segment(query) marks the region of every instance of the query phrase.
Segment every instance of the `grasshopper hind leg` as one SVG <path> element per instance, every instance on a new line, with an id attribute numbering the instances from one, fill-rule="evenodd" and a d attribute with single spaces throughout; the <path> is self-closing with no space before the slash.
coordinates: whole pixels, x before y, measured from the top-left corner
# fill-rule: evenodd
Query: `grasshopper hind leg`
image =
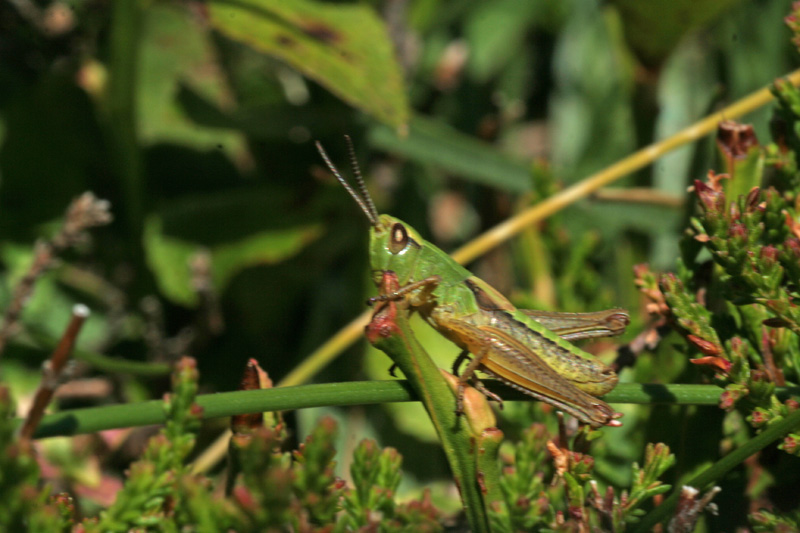
<path id="1" fill-rule="evenodd" d="M 460 352 L 460 353 L 453 363 L 452 369 L 454 376 L 459 376 L 460 372 L 459 373 L 460 367 L 464 361 L 469 360 L 469 351 L 465 349 Z"/>
<path id="2" fill-rule="evenodd" d="M 471 381 L 473 386 L 480 392 L 489 399 L 498 402 L 499 409 L 503 409 L 503 400 L 496 394 L 487 389 L 481 380 L 477 377 L 476 370 L 480 365 L 481 358 L 477 357 L 469 363 L 463 374 L 459 376 L 459 369 L 461 365 L 465 360 L 469 360 L 469 351 L 463 349 L 453 364 L 453 374 L 459 378 L 458 385 L 456 414 L 459 415 L 463 414 L 463 400 L 466 383 Z"/>

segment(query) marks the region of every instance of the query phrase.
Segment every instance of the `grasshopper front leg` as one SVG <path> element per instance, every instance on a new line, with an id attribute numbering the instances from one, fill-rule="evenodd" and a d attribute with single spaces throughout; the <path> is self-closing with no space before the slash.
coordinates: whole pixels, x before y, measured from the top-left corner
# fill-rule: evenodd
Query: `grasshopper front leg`
<path id="1" fill-rule="evenodd" d="M 434 275 L 416 282 L 410 283 L 396 290 L 389 292 L 380 294 L 367 300 L 367 304 L 372 306 L 377 303 L 392 301 L 396 301 L 405 298 L 406 296 L 414 291 L 421 289 L 431 290 L 441 282 L 441 277 L 437 275 Z"/>
<path id="2" fill-rule="evenodd" d="M 395 289 L 390 288 L 385 283 L 382 288 L 383 292 L 377 296 L 369 298 L 366 303 L 370 306 L 384 304 L 387 302 L 396 301 L 402 299 L 415 290 L 423 289 L 429 291 L 442 281 L 440 276 L 431 276 L 422 280 L 408 284 L 402 287 Z M 389 374 L 394 378 L 397 364 L 393 363 L 389 369 Z M 387 271 L 384 274 L 384 278 L 392 278 L 395 272 Z M 376 307 L 375 314 L 380 311 L 381 307 Z"/>

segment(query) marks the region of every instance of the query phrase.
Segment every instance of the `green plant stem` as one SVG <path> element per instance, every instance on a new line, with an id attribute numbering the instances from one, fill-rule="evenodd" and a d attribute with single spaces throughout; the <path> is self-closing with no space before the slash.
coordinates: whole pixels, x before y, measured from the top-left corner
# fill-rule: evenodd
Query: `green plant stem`
<path id="1" fill-rule="evenodd" d="M 239 391 L 197 396 L 197 403 L 204 409 L 203 418 L 225 417 L 245 413 L 288 410 L 325 406 L 339 406 L 418 401 L 418 397 L 406 380 L 387 380 L 320 384 L 247 391 Z M 71 410 L 45 416 L 35 434 L 35 438 L 82 434 L 105 430 L 125 427 L 160 424 L 165 421 L 161 400 Z M 712 385 L 656 385 L 620 384 L 615 390 L 605 396 L 604 400 L 614 403 L 704 405 L 717 405 L 722 389 Z M 532 398 L 487 379 L 485 383 L 490 390 L 499 394 L 507 401 L 519 400 L 528 401 Z M 791 392 L 799 394 L 798 388 L 778 390 L 779 395 Z"/>
<path id="2" fill-rule="evenodd" d="M 96 369 L 109 373 L 116 373 L 143 376 L 162 376 L 169 375 L 172 371 L 172 366 L 166 363 L 156 363 L 130 360 L 119 357 L 108 356 L 97 352 L 83 349 L 74 349 L 73 358 L 87 363 Z M 30 339 L 20 339 L 19 344 L 29 347 L 53 349 L 58 342 L 41 329 L 33 326 L 27 326 L 26 332 Z"/>
<path id="3" fill-rule="evenodd" d="M 688 485 L 701 491 L 718 480 L 749 457 L 794 430 L 800 426 L 800 410 L 797 410 L 781 421 L 772 425 L 744 444 L 718 461 L 713 465 L 682 485 Z M 651 531 L 655 525 L 666 520 L 674 509 L 680 497 L 680 487 L 676 487 L 672 494 L 660 505 L 643 518 L 633 533 L 643 533 Z"/>
<path id="4" fill-rule="evenodd" d="M 406 376 L 413 389 L 417 392 L 436 430 L 460 493 L 470 530 L 477 533 L 489 532 L 487 509 L 479 481 L 475 440 L 465 416 L 457 416 L 454 410 L 456 402 L 455 394 L 443 377 L 440 371 L 414 336 L 408 323 L 408 310 L 391 301 L 376 313 L 366 332 L 366 336 L 375 347 L 385 352 Z"/>
<path id="5" fill-rule="evenodd" d="M 147 377 L 168 376 L 173 368 L 167 363 L 154 363 L 128 360 L 121 357 L 111 357 L 95 352 L 84 350 L 74 350 L 74 358 L 87 363 L 97 370 L 109 373 L 113 373 L 133 375 Z"/>
<path id="6" fill-rule="evenodd" d="M 110 33 L 110 63 L 109 82 L 107 94 L 107 127 L 115 160 L 115 168 L 122 183 L 122 193 L 125 200 L 124 213 L 127 227 L 133 242 L 140 243 L 143 224 L 143 197 L 142 162 L 138 142 L 136 107 L 137 76 L 139 61 L 139 44 L 141 33 L 143 0 L 118 0 L 112 3 L 112 27 Z"/>

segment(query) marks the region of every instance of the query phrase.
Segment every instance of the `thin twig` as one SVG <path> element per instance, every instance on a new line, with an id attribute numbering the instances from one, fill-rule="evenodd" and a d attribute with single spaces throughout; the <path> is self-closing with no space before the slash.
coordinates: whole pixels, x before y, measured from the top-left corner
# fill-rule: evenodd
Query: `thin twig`
<path id="1" fill-rule="evenodd" d="M 676 509 L 675 514 L 669 523 L 667 529 L 669 533 L 689 533 L 695 530 L 695 527 L 704 510 L 708 507 L 712 512 L 712 514 L 716 514 L 716 507 L 710 502 L 715 495 L 721 492 L 721 488 L 716 486 L 707 491 L 705 495 L 700 498 L 700 491 L 693 487 L 685 485 L 681 488 L 680 497 Z"/>
<path id="2" fill-rule="evenodd" d="M 223 316 L 220 308 L 218 296 L 214 286 L 212 273 L 213 267 L 211 253 L 206 249 L 202 249 L 192 256 L 189 263 L 191 274 L 192 286 L 200 299 L 200 313 L 202 314 L 209 333 L 213 335 L 218 335 L 222 333 L 225 327 Z"/>
<path id="3" fill-rule="evenodd" d="M 27 272 L 15 287 L 11 301 L 4 314 L 0 329 L 0 357 L 10 337 L 16 332 L 16 328 L 23 309 L 33 292 L 36 281 L 52 266 L 56 256 L 85 237 L 85 230 L 92 227 L 104 225 L 111 222 L 110 203 L 105 200 L 98 199 L 89 191 L 72 201 L 67 210 L 64 223 L 59 232 L 50 241 L 40 240 L 35 244 L 33 261 Z"/>
<path id="4" fill-rule="evenodd" d="M 662 206 L 670 208 L 680 208 L 684 206 L 686 201 L 685 196 L 680 196 L 676 194 L 671 194 L 648 187 L 624 188 L 602 188 L 597 190 L 592 194 L 592 198 L 599 201 L 642 204 L 651 205 Z"/>
<path id="5" fill-rule="evenodd" d="M 29 443 L 33 437 L 35 431 L 44 414 L 45 409 L 49 404 L 55 392 L 71 354 L 79 333 L 90 312 L 86 305 L 78 304 L 73 307 L 71 320 L 66 329 L 59 343 L 53 352 L 49 360 L 44 365 L 42 379 L 34 397 L 33 403 L 22 426 L 19 431 L 19 438 L 21 443 Z"/>

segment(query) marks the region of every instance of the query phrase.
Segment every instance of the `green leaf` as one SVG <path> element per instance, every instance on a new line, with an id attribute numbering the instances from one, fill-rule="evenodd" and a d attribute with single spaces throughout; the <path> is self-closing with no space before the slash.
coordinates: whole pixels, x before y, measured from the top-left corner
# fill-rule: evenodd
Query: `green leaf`
<path id="1" fill-rule="evenodd" d="M 531 189 L 531 173 L 526 163 L 506 154 L 486 143 L 460 132 L 448 125 L 417 114 L 413 119 L 408 136 L 402 137 L 387 127 L 378 125 L 369 130 L 368 138 L 371 145 L 391 153 L 404 156 L 417 162 L 434 165 L 463 179 L 512 192 L 525 192 Z"/>
<path id="2" fill-rule="evenodd" d="M 383 23 L 370 7 L 362 5 L 333 5 L 301 0 L 286 2 L 278 0 L 240 0 L 227 2 L 214 2 L 210 4 L 210 22 L 215 28 L 229 37 L 282 60 L 325 87 L 345 101 L 380 120 L 397 128 L 405 126 L 408 120 L 409 112 L 400 69 L 394 57 L 391 44 Z"/>
<path id="3" fill-rule="evenodd" d="M 137 101 L 140 140 L 145 144 L 170 143 L 208 150 L 222 149 L 232 158 L 246 149 L 243 138 L 238 132 L 222 131 L 218 128 L 198 128 L 183 111 L 181 103 L 175 96 L 180 87 L 188 87 L 216 105 L 224 105 L 227 87 L 224 77 L 208 75 L 217 67 L 218 59 L 210 42 L 212 36 L 196 21 L 189 9 L 182 9 L 176 4 L 155 3 L 144 11 L 143 32 L 138 82 Z"/>
<path id="4" fill-rule="evenodd" d="M 208 249 L 199 243 L 185 240 L 167 235 L 163 230 L 163 221 L 159 215 L 151 215 L 145 223 L 144 243 L 148 264 L 155 276 L 161 290 L 166 297 L 177 303 L 194 307 L 198 302 L 198 296 L 192 286 L 190 263 L 193 256 L 203 250 L 208 250 L 211 256 L 212 280 L 216 291 L 222 292 L 233 277 L 242 270 L 251 266 L 277 263 L 290 257 L 298 252 L 322 232 L 319 224 L 308 224 L 290 228 L 260 231 L 237 240 Z"/>
<path id="5" fill-rule="evenodd" d="M 661 0 L 646 2 L 638 2 L 634 0 L 615 0 L 613 3 L 619 11 L 624 23 L 626 38 L 631 46 L 646 63 L 656 64 L 665 58 L 678 43 L 682 36 L 693 29 L 708 23 L 734 4 L 734 0 Z"/>
<path id="6" fill-rule="evenodd" d="M 465 31 L 470 50 L 469 67 L 476 80 L 485 81 L 505 67 L 511 59 L 518 55 L 523 47 L 526 33 L 533 21 L 533 15 L 541 9 L 539 3 L 522 0 L 503 0 L 492 2 L 482 3 L 470 12 L 471 15 L 466 24 Z"/>

